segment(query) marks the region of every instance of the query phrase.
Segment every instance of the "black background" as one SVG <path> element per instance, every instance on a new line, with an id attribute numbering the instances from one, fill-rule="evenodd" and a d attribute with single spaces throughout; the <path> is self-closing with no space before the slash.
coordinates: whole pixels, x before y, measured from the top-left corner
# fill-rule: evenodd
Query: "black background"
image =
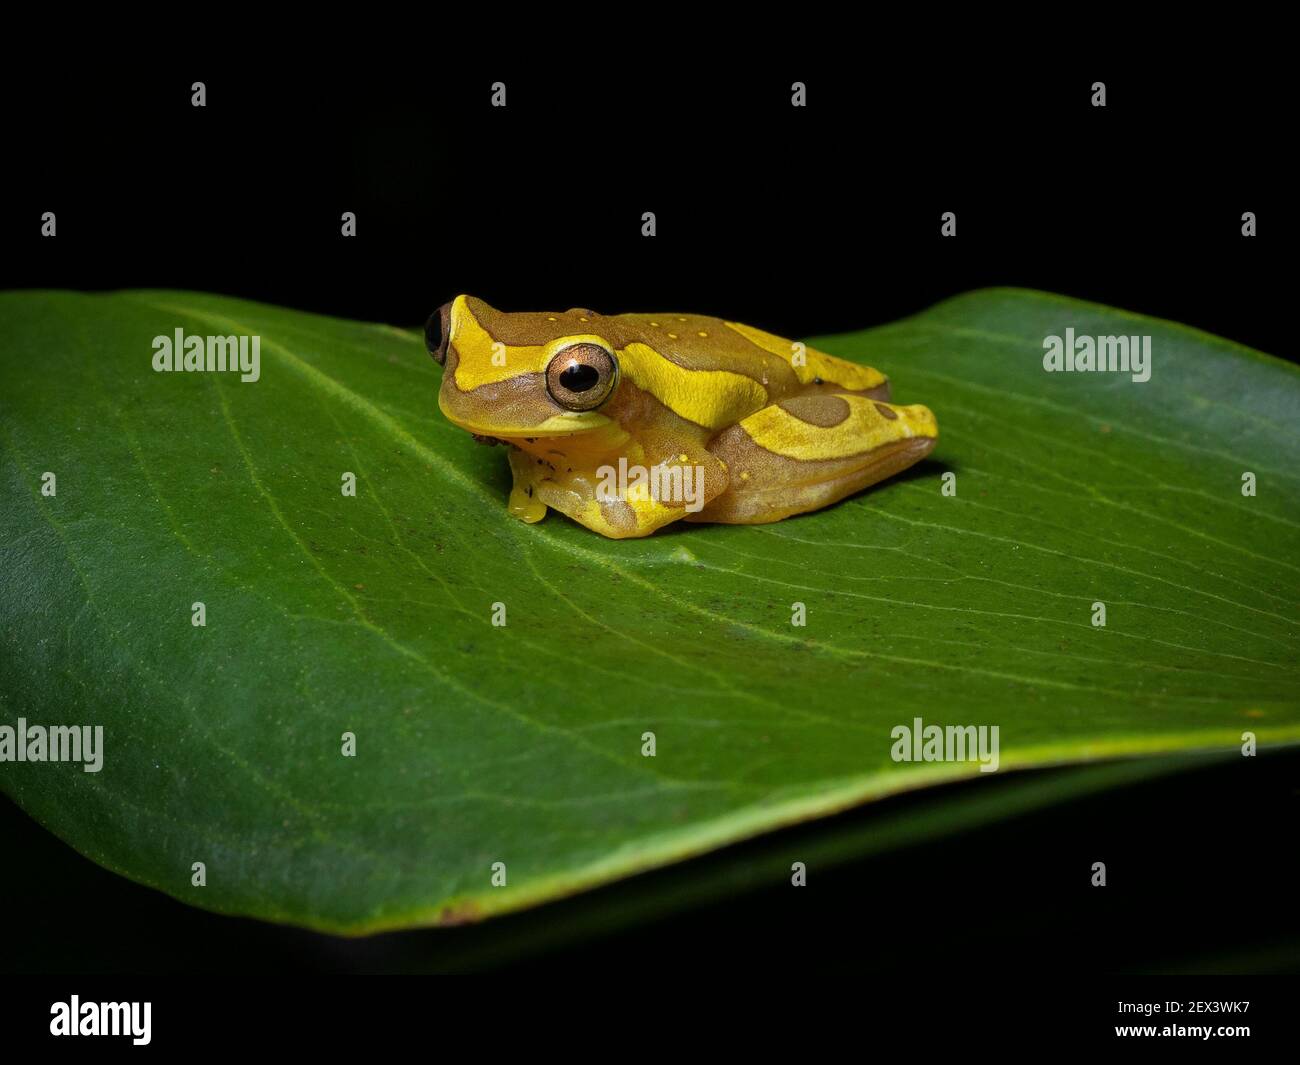
<path id="1" fill-rule="evenodd" d="M 672 62 L 652 70 L 606 62 L 483 61 L 373 57 L 360 67 L 307 59 L 113 67 L 53 67 L 6 77 L 13 129 L 8 175 L 17 184 L 4 217 L 4 287 L 167 287 L 219 292 L 345 317 L 411 326 L 456 293 L 470 292 L 505 310 L 691 311 L 729 317 L 793 338 L 847 331 L 898 318 L 972 287 L 1020 284 L 1187 322 L 1286 358 L 1296 353 L 1289 331 L 1292 171 L 1281 163 L 1294 115 L 1284 74 L 1263 59 L 1231 68 L 1113 50 L 1073 69 L 1028 57 L 890 63 L 886 49 L 836 63 L 739 58 L 663 45 Z M 58 238 L 39 236 L 43 210 L 58 214 Z M 958 238 L 940 237 L 940 215 L 957 212 Z M 792 81 L 807 83 L 808 107 L 790 107 Z M 508 107 L 490 107 L 491 84 L 506 82 Z M 190 106 L 192 81 L 206 82 L 207 108 Z M 1108 107 L 1091 106 L 1093 80 L 1106 81 Z M 1242 238 L 1242 212 L 1256 213 L 1260 235 Z M 642 212 L 656 212 L 658 236 L 641 237 Z M 342 212 L 357 213 L 357 237 L 340 235 Z"/>
<path id="2" fill-rule="evenodd" d="M 184 288 L 224 293 L 344 317 L 414 325 L 454 293 L 470 292 L 503 309 L 686 310 L 729 317 L 793 338 L 857 329 L 915 312 L 944 297 L 987 284 L 1038 287 L 1185 322 L 1291 359 L 1293 178 L 1280 160 L 1295 119 L 1283 73 L 1264 58 L 1228 69 L 1217 56 L 1101 49 L 1089 63 L 1057 63 L 1037 52 L 892 62 L 887 39 L 832 62 L 744 55 L 664 30 L 631 49 L 526 59 L 453 59 L 452 41 L 412 40 L 361 63 L 240 53 L 220 63 L 50 63 L 4 74 L 8 190 L 1 222 L 3 287 Z M 928 845 L 816 872 L 806 892 L 790 892 L 783 876 L 641 926 L 557 945 L 537 930 L 720 867 L 762 841 L 478 929 L 407 933 L 349 942 L 196 911 L 93 867 L 5 802 L 0 809 L 6 868 L 3 967 L 12 971 L 148 972 L 495 968 L 504 965 L 670 973 L 695 964 L 914 972 L 1300 971 L 1295 833 L 1296 754 L 1214 765 L 1146 785 L 1136 785 Z M 795 833 L 836 832 L 927 799 L 902 796 Z M 1111 887 L 1088 888 L 1088 865 L 1108 861 Z M 39 237 L 41 211 L 57 212 L 58 238 Z M 808 83 L 808 108 L 789 106 L 793 80 Z M 957 212 L 957 239 L 939 237 L 940 214 Z M 190 107 L 192 81 L 207 82 L 207 108 Z M 1092 81 L 1107 82 L 1108 107 L 1090 106 Z M 341 212 L 357 212 L 358 236 L 340 236 Z M 507 83 L 508 107 L 489 106 L 494 80 Z M 1259 237 L 1241 237 L 1241 213 L 1258 215 Z M 658 236 L 641 237 L 641 213 L 656 212 Z"/>

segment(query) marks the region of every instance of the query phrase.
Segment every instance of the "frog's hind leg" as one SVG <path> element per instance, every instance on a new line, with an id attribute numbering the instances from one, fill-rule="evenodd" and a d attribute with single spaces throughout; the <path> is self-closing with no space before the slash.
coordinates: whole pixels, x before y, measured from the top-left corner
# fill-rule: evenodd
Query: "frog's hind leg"
<path id="1" fill-rule="evenodd" d="M 769 522 L 824 507 L 909 467 L 930 452 L 939 434 L 934 416 L 925 406 L 897 406 L 875 400 L 861 393 L 801 394 L 760 410 L 718 434 L 709 444 L 709 450 L 728 467 L 728 489 L 687 520 L 745 524 Z"/>

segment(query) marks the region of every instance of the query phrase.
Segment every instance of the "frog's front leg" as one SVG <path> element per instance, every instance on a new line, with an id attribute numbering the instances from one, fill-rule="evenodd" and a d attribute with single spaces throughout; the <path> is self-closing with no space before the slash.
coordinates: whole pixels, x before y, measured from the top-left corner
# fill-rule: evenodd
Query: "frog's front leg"
<path id="1" fill-rule="evenodd" d="M 508 453 L 513 479 L 513 483 L 508 502 L 508 510 L 511 515 L 527 523 L 537 523 L 547 514 L 547 505 L 537 496 L 537 484 L 538 478 L 534 458 L 525 452 L 515 447 L 508 447 Z"/>
<path id="2" fill-rule="evenodd" d="M 909 467 L 931 451 L 938 434 L 935 418 L 926 406 L 895 406 L 859 393 L 802 394 L 764 408 L 721 432 L 709 444 L 709 450 L 729 469 L 729 488 L 688 520 L 742 524 L 765 523 L 824 507 Z"/>

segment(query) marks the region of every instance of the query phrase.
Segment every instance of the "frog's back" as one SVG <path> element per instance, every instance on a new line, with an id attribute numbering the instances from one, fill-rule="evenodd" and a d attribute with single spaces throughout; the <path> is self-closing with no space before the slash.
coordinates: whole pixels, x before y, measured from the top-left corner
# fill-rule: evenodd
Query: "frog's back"
<path id="1" fill-rule="evenodd" d="M 875 398 L 888 399 L 887 378 L 874 368 L 840 359 L 757 328 L 711 316 L 677 313 L 604 315 L 580 307 L 553 313 L 501 313 L 477 298 L 465 297 L 466 306 L 490 339 L 512 347 L 536 348 L 563 338 L 597 337 L 643 365 L 657 356 L 685 371 L 724 371 L 757 381 L 771 402 L 810 390 L 828 389 L 870 393 Z"/>
<path id="2" fill-rule="evenodd" d="M 811 385 L 887 394 L 887 378 L 874 368 L 843 360 L 790 340 L 747 325 L 709 316 L 678 314 L 624 314 L 596 320 L 606 327 L 614 346 L 623 349 L 631 342 L 647 345 L 668 360 L 687 370 L 726 371 L 754 378 L 776 398 L 798 393 Z"/>

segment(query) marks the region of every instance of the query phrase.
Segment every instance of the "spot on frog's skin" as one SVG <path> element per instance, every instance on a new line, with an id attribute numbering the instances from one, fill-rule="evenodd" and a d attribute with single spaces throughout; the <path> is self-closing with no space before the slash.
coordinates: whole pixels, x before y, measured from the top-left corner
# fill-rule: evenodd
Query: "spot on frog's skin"
<path id="1" fill-rule="evenodd" d="M 600 503 L 600 510 L 603 520 L 608 523 L 610 527 L 628 535 L 634 535 L 637 528 L 637 515 L 632 505 L 627 500 L 617 499 Z"/>
<path id="2" fill-rule="evenodd" d="M 452 422 L 485 441 L 505 442 L 515 480 L 508 509 L 522 521 L 538 521 L 551 506 L 606 537 L 643 536 L 675 520 L 758 523 L 821 508 L 905 468 L 929 451 L 938 435 L 933 416 L 925 407 L 888 404 L 888 382 L 881 373 L 744 325 L 700 316 L 601 315 L 584 308 L 545 314 L 505 314 L 472 297 L 460 296 L 440 310 L 426 331 L 431 350 L 444 367 L 438 405 Z M 648 470 L 689 471 L 698 493 L 688 492 L 688 500 L 659 499 L 642 484 L 627 486 L 616 499 L 597 498 L 603 470 L 618 469 L 620 461 Z M 665 332 L 662 323 L 686 323 L 685 331 Z"/>
<path id="3" fill-rule="evenodd" d="M 851 409 L 848 401 L 839 396 L 824 394 L 807 394 L 780 401 L 778 405 L 782 410 L 805 423 L 822 428 L 832 428 L 841 424 L 850 417 Z"/>

